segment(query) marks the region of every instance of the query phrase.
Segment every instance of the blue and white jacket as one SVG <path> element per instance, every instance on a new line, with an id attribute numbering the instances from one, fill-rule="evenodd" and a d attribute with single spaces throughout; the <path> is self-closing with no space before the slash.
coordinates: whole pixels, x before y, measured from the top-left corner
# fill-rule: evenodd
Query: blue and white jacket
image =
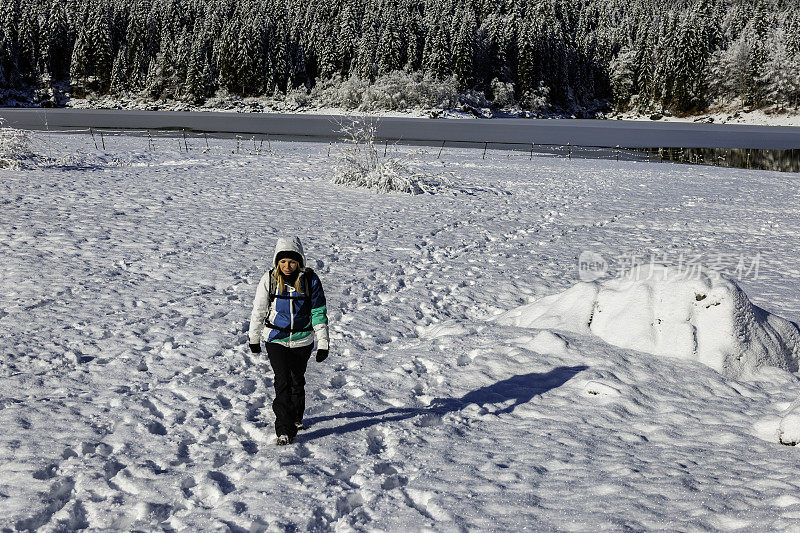
<path id="1" fill-rule="evenodd" d="M 273 268 L 277 268 L 275 259 L 280 251 L 295 251 L 302 257 L 299 275 L 299 286 L 304 293 L 310 287 L 310 294 L 299 293 L 294 287 L 285 283 L 283 287 L 275 288 L 275 294 L 270 299 L 270 284 L 271 270 L 264 274 L 258 284 L 250 320 L 249 337 L 249 344 L 259 344 L 262 338 L 267 342 L 277 343 L 289 347 L 301 347 L 311 345 L 316 340 L 318 349 L 329 349 L 328 321 L 325 295 L 319 278 L 314 271 L 305 267 L 305 258 L 301 243 L 297 237 L 289 239 L 279 237 L 273 257 Z"/>

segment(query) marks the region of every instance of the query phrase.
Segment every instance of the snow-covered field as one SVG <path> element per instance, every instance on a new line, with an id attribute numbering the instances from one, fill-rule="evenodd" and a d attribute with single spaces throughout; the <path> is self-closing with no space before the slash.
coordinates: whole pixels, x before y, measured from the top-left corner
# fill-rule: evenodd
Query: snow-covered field
<path id="1" fill-rule="evenodd" d="M 272 152 L 235 153 L 235 141 L 214 139 L 209 151 L 179 152 L 177 139 L 148 152 L 146 137 L 105 138 L 107 151 L 97 151 L 89 136 L 39 136 L 36 150 L 62 163 L 20 171 L 0 170 L 1 199 L 0 344 L 0 527 L 10 530 L 377 531 L 792 530 L 800 518 L 800 448 L 779 444 L 800 433 L 798 369 L 761 368 L 738 377 L 725 376 L 702 362 L 617 347 L 592 334 L 506 325 L 489 318 L 574 287 L 579 281 L 579 257 L 593 257 L 592 274 L 619 273 L 632 262 L 711 266 L 731 276 L 756 306 L 796 323 L 800 320 L 800 179 L 792 174 L 666 164 L 558 159 L 479 150 L 431 149 L 412 152 L 414 168 L 449 179 L 452 187 L 435 195 L 382 194 L 336 185 L 329 180 L 335 161 L 328 144 L 272 142 Z M 307 430 L 285 449 L 273 445 L 270 366 L 245 348 L 251 301 L 278 235 L 299 235 L 326 289 L 332 336 L 331 358 L 309 366 Z"/>

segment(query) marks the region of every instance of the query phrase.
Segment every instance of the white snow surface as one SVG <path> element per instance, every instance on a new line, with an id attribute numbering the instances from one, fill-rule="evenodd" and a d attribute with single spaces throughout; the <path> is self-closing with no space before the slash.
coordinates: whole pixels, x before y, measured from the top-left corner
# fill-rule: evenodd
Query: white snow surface
<path id="1" fill-rule="evenodd" d="M 489 322 L 491 316 L 554 296 L 567 312 L 579 304 L 566 298 L 578 279 L 577 258 L 586 249 L 610 258 L 623 255 L 763 256 L 758 275 L 736 281 L 755 306 L 795 323 L 799 319 L 800 180 L 792 174 L 664 164 L 558 159 L 503 152 L 435 148 L 408 153 L 424 173 L 448 175 L 452 188 L 433 195 L 385 194 L 333 185 L 328 143 L 272 142 L 272 151 L 235 153 L 235 141 L 214 140 L 179 153 L 179 140 L 157 139 L 154 152 L 143 137 L 105 137 L 106 151 L 96 150 L 90 136 L 39 135 L 34 149 L 60 164 L 0 173 L 0 347 L 0 530 L 381 531 L 793 530 L 800 515 L 800 447 L 781 445 L 800 441 L 798 373 L 766 364 L 738 377 L 721 373 L 696 358 L 662 357 L 612 344 L 553 320 L 534 329 Z M 271 370 L 263 357 L 249 354 L 246 336 L 251 301 L 278 235 L 298 235 L 326 290 L 331 324 L 331 357 L 308 368 L 306 429 L 290 447 L 274 446 Z M 731 297 L 723 280 L 714 279 L 705 299 Z"/>
<path id="2" fill-rule="evenodd" d="M 707 268 L 685 269 L 656 264 L 634 265 L 621 276 L 599 283 L 595 281 L 577 284 L 563 293 L 549 296 L 494 317 L 501 324 L 531 328 L 557 328 L 581 334 L 593 334 L 613 345 L 662 356 L 671 356 L 699 361 L 730 377 L 740 377 L 764 366 L 773 366 L 793 372 L 797 372 L 800 355 L 800 331 L 796 324 L 767 312 L 754 305 L 738 285 L 718 272 Z"/>

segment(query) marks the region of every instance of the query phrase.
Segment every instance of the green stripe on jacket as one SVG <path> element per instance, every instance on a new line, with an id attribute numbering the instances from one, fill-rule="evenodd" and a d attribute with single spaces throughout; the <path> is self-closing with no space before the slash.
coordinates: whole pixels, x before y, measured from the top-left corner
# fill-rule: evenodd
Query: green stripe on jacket
<path id="1" fill-rule="evenodd" d="M 323 306 L 311 309 L 311 323 L 313 327 L 319 324 L 328 324 L 327 312 L 327 308 L 324 304 Z"/>
<path id="2" fill-rule="evenodd" d="M 291 334 L 289 337 L 279 338 L 274 338 L 268 342 L 279 342 L 296 341 L 307 337 L 314 332 L 312 331 L 302 331 Z"/>

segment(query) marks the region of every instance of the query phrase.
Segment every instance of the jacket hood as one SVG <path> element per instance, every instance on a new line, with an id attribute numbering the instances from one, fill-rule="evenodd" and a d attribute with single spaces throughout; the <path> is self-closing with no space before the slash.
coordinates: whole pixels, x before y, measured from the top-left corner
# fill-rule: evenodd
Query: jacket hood
<path id="1" fill-rule="evenodd" d="M 277 261 L 277 256 L 279 252 L 288 251 L 296 252 L 302 259 L 300 266 L 300 268 L 305 268 L 306 260 L 301 242 L 298 237 L 292 237 L 290 238 L 278 238 L 274 251 L 272 264 L 275 266 Z"/>

